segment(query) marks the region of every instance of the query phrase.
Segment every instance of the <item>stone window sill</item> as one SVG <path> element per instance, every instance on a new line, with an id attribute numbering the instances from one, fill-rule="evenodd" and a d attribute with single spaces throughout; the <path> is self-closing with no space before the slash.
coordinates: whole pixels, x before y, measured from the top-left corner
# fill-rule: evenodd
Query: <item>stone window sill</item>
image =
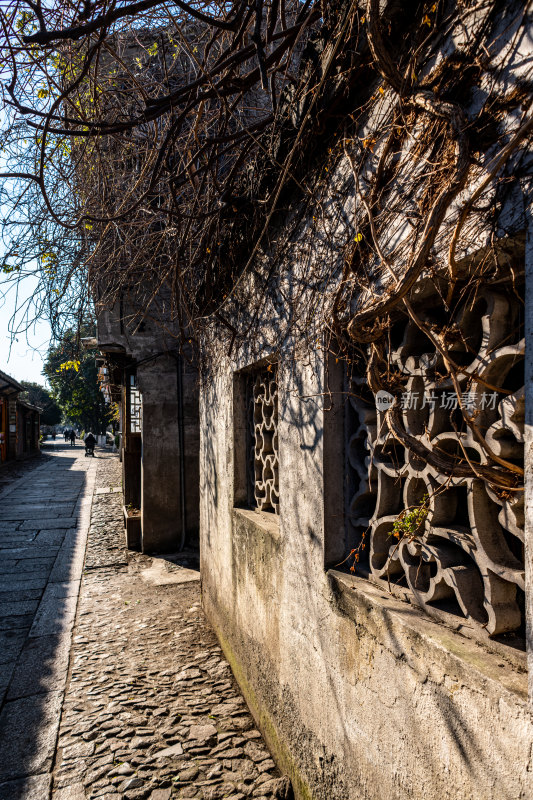
<path id="1" fill-rule="evenodd" d="M 260 533 L 266 533 L 271 536 L 274 540 L 279 541 L 280 539 L 279 518 L 273 513 L 268 513 L 257 510 L 253 510 L 236 507 L 233 508 L 234 517 L 243 520 L 259 529 Z"/>
<path id="2" fill-rule="evenodd" d="M 356 626 L 361 625 L 385 647 L 418 670 L 432 671 L 432 665 L 437 664 L 457 681 L 471 687 L 478 684 L 481 692 L 487 681 L 495 682 L 525 702 L 528 697 L 526 653 L 490 640 L 478 641 L 468 637 L 475 635 L 464 625 L 457 625 L 455 629 L 449 625 L 435 621 L 415 605 L 400 598 L 393 586 L 392 593 L 367 579 L 330 569 L 326 574 L 339 610 L 353 621 Z"/>

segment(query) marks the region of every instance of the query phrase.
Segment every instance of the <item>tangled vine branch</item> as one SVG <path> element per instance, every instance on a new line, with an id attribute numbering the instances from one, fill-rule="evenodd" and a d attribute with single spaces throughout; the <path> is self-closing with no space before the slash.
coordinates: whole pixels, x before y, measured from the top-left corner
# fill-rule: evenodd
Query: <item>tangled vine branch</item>
<path id="1" fill-rule="evenodd" d="M 396 393 L 402 382 L 390 367 L 387 343 L 397 319 L 410 318 L 441 356 L 443 376 L 457 387 L 491 384 L 482 372 L 466 375 L 454 355 L 459 336 L 456 315 L 466 300 L 473 303 L 484 280 L 507 281 L 507 291 L 516 291 L 515 277 L 500 265 L 496 228 L 511 182 L 527 172 L 526 159 L 531 140 L 531 75 L 524 71 L 503 90 L 502 75 L 513 72 L 528 5 L 524 0 L 484 0 L 474 5 L 458 0 L 414 3 L 406 9 L 376 0 L 233 2 L 143 0 L 125 3 L 82 0 L 10 0 L 1 10 L 0 66 L 7 117 L 3 132 L 2 199 L 12 207 L 2 226 L 5 245 L 3 272 L 15 283 L 28 273 L 38 278 L 39 314 L 45 305 L 55 326 L 80 317 L 89 295 L 101 308 L 128 300 L 131 331 L 148 319 L 180 343 L 210 341 L 214 321 L 226 330 L 230 351 L 265 341 L 265 319 L 275 311 L 281 319 L 271 349 L 291 334 L 316 347 L 317 330 L 327 330 L 330 347 L 349 360 L 356 347 L 368 361 L 374 385 Z M 488 457 L 486 466 L 431 451 L 419 454 L 446 474 L 474 474 L 507 492 L 520 489 L 521 467 L 492 451 L 477 418 L 462 408 L 464 423 Z M 422 314 L 415 293 L 429 282 L 441 301 L 440 330 Z M 390 428 L 411 450 L 421 446 L 404 431 L 396 409 L 387 412 Z M 483 257 L 467 272 L 464 264 L 468 243 L 483 240 Z M 504 396 L 507 388 L 491 385 Z"/>

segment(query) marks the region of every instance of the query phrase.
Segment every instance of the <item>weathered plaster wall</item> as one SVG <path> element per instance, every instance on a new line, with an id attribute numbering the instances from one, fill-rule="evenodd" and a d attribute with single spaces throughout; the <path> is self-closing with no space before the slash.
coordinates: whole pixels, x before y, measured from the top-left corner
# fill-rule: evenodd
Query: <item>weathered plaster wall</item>
<path id="1" fill-rule="evenodd" d="M 198 386 L 196 372 L 192 368 L 185 372 L 179 359 L 171 355 L 161 356 L 138 367 L 137 380 L 142 396 L 141 510 L 142 514 L 142 552 L 174 552 L 179 546 L 183 527 L 190 537 L 198 531 Z M 180 462 L 183 456 L 183 485 L 180 477 Z M 183 398 L 181 407 L 179 401 L 180 390 Z"/>
<path id="2" fill-rule="evenodd" d="M 176 363 L 172 357 L 165 357 L 139 367 L 137 373 L 137 381 L 142 397 L 142 439 L 141 476 L 142 552 L 171 552 L 176 546 L 176 531 L 180 522 L 180 489 L 177 470 L 174 465 L 179 464 L 179 448 Z"/>
<path id="3" fill-rule="evenodd" d="M 129 370 L 137 373 L 137 384 L 142 400 L 142 441 L 133 436 L 125 437 L 124 466 L 123 475 L 125 502 L 141 506 L 142 552 L 176 552 L 184 541 L 197 547 L 199 522 L 199 479 L 198 378 L 195 362 L 179 357 L 175 338 L 148 319 L 140 331 L 138 318 L 133 330 L 123 321 L 135 316 L 134 311 L 125 303 L 101 309 L 98 316 L 98 341 L 102 351 L 114 354 L 119 350 L 126 372 L 123 376 L 129 392 Z M 127 397 L 123 392 L 123 404 Z"/>
<path id="4" fill-rule="evenodd" d="M 463 636 L 362 578 L 350 578 L 324 568 L 347 556 L 341 531 L 343 454 L 335 438 L 336 412 L 323 410 L 329 405 L 322 352 L 315 347 L 317 319 L 328 323 L 328 293 L 341 273 L 346 242 L 354 237 L 366 216 L 347 161 L 339 160 L 317 223 L 308 214 L 294 231 L 289 224 L 299 205 L 296 201 L 278 225 L 292 232 L 283 263 L 274 262 L 280 290 L 264 313 L 263 343 L 256 338 L 232 361 L 224 354 L 231 350 L 222 328 L 213 333 L 220 349 L 208 353 L 211 371 L 206 370 L 201 391 L 200 510 L 203 602 L 248 701 L 281 767 L 291 775 L 297 798 L 304 800 L 530 800 L 533 796 L 533 727 L 524 654 L 494 650 Z M 234 507 L 234 466 L 235 372 L 275 352 L 279 354 L 279 443 L 280 521 Z M 466 225 L 457 247 L 457 259 L 465 269 L 490 246 L 498 259 L 520 273 L 524 256 L 524 175 L 531 173 L 531 157 L 524 146 L 506 165 L 508 180 L 489 186 L 483 197 L 488 214 L 480 214 L 472 230 Z M 511 2 L 499 6 L 500 22 L 485 44 L 503 69 L 497 74 L 486 72 L 472 90 L 468 115 L 476 116 L 495 80 L 499 92 L 505 96 L 530 75 L 531 27 L 523 17 L 518 29 L 506 24 Z M 486 181 L 502 142 L 509 140 L 523 122 L 522 109 L 501 118 L 501 140 L 476 157 L 466 188 L 449 209 L 432 252 L 432 264 L 447 275 L 450 236 L 456 227 L 458 207 Z M 412 220 L 418 212 L 416 190 L 408 195 L 409 180 L 426 167 L 405 159 L 405 174 L 398 174 L 381 204 L 396 207 L 381 235 L 381 249 L 395 261 L 398 276 L 406 264 L 396 248 L 407 243 Z M 359 192 L 367 193 L 386 138 L 381 134 L 393 109 L 389 92 L 376 96 L 367 118 L 356 132 L 359 141 L 372 136 L 376 143 L 359 178 Z M 526 319 L 528 423 L 531 428 L 531 230 L 526 259 L 528 315 Z M 474 14 L 435 56 L 436 64 L 463 43 L 474 40 Z M 526 525 L 530 648 L 533 612 L 531 520 Z M 355 296 L 353 309 L 382 293 L 389 278 L 385 272 L 360 296 Z M 531 429 L 526 444 L 528 490 L 531 494 Z M 241 290 L 244 297 L 254 295 L 253 275 Z M 299 350 L 286 345 L 288 323 Z M 301 298 L 299 307 L 290 307 L 293 298 Z M 404 147 L 415 147 L 416 135 Z M 312 296 L 305 308 L 305 292 Z"/>
<path id="5" fill-rule="evenodd" d="M 323 407 L 324 371 L 320 352 L 305 363 L 293 361 L 288 352 L 279 369 L 279 409 L 280 507 L 279 525 L 271 516 L 233 508 L 233 370 L 247 365 L 222 359 L 219 370 L 204 385 L 201 400 L 201 540 L 203 603 L 248 701 L 281 766 L 291 775 L 297 798 L 327 800 L 401 800 L 405 799 L 476 800 L 529 798 L 533 796 L 533 725 L 527 702 L 526 671 L 438 623 L 362 579 L 353 579 L 323 570 L 327 545 L 322 491 L 338 470 L 334 449 L 323 439 L 329 425 Z"/>
<path id="6" fill-rule="evenodd" d="M 183 415 L 183 441 L 182 445 L 184 453 L 184 507 L 186 540 L 190 545 L 198 546 L 199 517 L 199 449 L 200 445 L 199 420 L 199 382 L 196 364 L 182 358 Z"/>

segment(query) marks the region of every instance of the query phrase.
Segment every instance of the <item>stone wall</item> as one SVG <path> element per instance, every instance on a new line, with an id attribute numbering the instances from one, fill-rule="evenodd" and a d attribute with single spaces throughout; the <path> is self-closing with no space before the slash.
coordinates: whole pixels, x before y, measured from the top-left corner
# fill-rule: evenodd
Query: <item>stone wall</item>
<path id="1" fill-rule="evenodd" d="M 131 302 L 117 302 L 115 306 L 98 308 L 98 343 L 109 364 L 109 372 L 122 387 L 120 392 L 123 430 L 122 442 L 123 480 L 125 508 L 124 513 L 129 545 L 148 553 L 175 552 L 185 544 L 197 547 L 199 522 L 198 471 L 199 436 L 198 423 L 198 378 L 195 360 L 180 355 L 169 319 L 164 326 L 157 325 L 151 320 L 143 321 L 141 310 Z M 134 380 L 137 406 L 135 424 L 131 426 L 131 384 Z M 114 395 L 120 394 L 115 386 Z"/>
<path id="2" fill-rule="evenodd" d="M 463 626 L 435 622 L 398 593 L 324 566 L 335 545 L 337 523 L 328 488 L 343 478 L 342 449 L 334 446 L 336 425 L 324 390 L 328 386 L 322 354 L 300 363 L 287 355 L 279 364 L 279 442 L 280 488 L 279 515 L 234 507 L 234 417 L 239 396 L 234 390 L 235 370 L 248 364 L 226 362 L 202 392 L 201 536 L 203 602 L 253 712 L 281 766 L 290 773 L 297 797 L 330 800 L 401 798 L 526 798 L 531 788 L 533 726 L 527 699 L 525 653 L 477 640 Z M 342 504 L 337 503 L 336 516 L 342 516 Z"/>
<path id="3" fill-rule="evenodd" d="M 298 218 L 296 201 L 271 235 L 272 242 L 290 231 L 284 257 L 274 261 L 277 285 L 261 306 L 258 335 L 238 347 L 241 317 L 235 313 L 233 339 L 220 325 L 205 343 L 206 364 L 200 394 L 200 517 L 203 602 L 245 696 L 281 767 L 290 774 L 298 800 L 483 800 L 533 797 L 533 727 L 526 660 L 533 657 L 531 486 L 531 293 L 533 269 L 532 231 L 526 207 L 531 185 L 531 155 L 525 146 L 507 166 L 508 180 L 492 185 L 486 176 L 498 149 L 480 153 L 461 198 L 475 197 L 476 187 L 486 185 L 485 206 L 455 248 L 463 280 L 490 252 L 499 268 L 498 284 L 480 285 L 467 313 L 454 316 L 464 346 L 461 364 L 481 373 L 486 383 L 506 389 L 480 419 L 495 454 L 519 463 L 525 446 L 525 513 L 519 493 L 477 495 L 476 480 L 443 482 L 438 502 L 431 502 L 424 536 L 395 548 L 391 538 L 394 521 L 442 478 L 391 440 L 363 372 L 357 377 L 325 353 L 323 331 L 329 320 L 324 297 L 343 273 L 346 241 L 358 241 L 359 222 L 366 216 L 359 194 L 372 189 L 372 174 L 386 145 L 379 134 L 391 111 L 386 91 L 375 88 L 368 116 L 352 141 L 373 143 L 357 188 L 347 159 L 340 159 L 329 179 L 329 192 L 319 214 Z M 441 416 L 429 407 L 412 414 L 406 407 L 401 414 L 413 444 L 451 453 L 464 448 L 475 469 L 483 470 L 486 458 L 467 434 L 458 434 L 452 414 Z M 415 330 L 408 330 L 406 313 L 400 338 L 391 345 L 390 362 L 411 390 L 434 392 L 438 409 L 446 386 L 433 386 L 435 355 Z M 397 208 L 380 239 L 395 276 L 402 275 L 403 260 L 394 261 L 419 214 L 416 194 L 405 196 L 406 175 L 397 174 L 379 205 Z M 414 307 L 440 331 L 443 317 L 432 319 L 427 284 L 447 280 L 449 242 L 457 223 L 457 206 L 451 205 L 431 253 L 431 269 L 421 275 L 410 296 Z M 526 28 L 509 30 L 502 14 L 502 27 L 487 46 L 511 57 L 499 77 L 502 94 L 521 83 L 528 69 Z M 392 284 L 374 252 L 367 268 L 375 278 L 353 302 L 353 309 L 385 294 Z M 262 398 L 273 398 L 268 367 L 275 369 L 277 421 L 274 429 Z M 434 56 L 436 64 L 470 36 L 468 24 Z M 492 77 L 484 75 L 471 95 L 473 115 Z M 501 141 L 509 141 L 518 121 L 510 115 L 501 119 Z M 351 550 L 361 556 L 354 576 L 346 567 Z M 257 273 L 270 268 L 268 251 L 257 258 Z M 242 295 L 263 287 L 259 279 L 251 275 Z M 393 469 L 382 455 L 396 448 L 400 452 Z M 483 391 L 479 383 L 473 387 L 479 400 Z M 305 284 L 310 273 L 317 291 Z M 521 368 L 526 359 L 525 389 Z"/>

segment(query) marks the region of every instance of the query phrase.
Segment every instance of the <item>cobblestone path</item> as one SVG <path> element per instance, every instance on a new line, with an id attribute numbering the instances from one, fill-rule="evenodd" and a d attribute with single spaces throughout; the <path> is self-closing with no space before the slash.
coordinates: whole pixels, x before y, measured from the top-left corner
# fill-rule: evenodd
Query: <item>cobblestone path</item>
<path id="1" fill-rule="evenodd" d="M 84 449 L 80 446 L 75 448 L 58 448 L 40 464 L 25 462 L 18 476 L 11 472 L 11 480 L 0 494 L 0 800 L 44 800 L 48 797 L 63 695 L 68 668 L 70 647 L 83 564 L 96 462 L 84 457 Z"/>
<path id="2" fill-rule="evenodd" d="M 154 559 L 124 551 L 121 512 L 121 495 L 113 491 L 119 483 L 119 464 L 115 455 L 100 454 L 83 581 L 71 655 L 71 671 L 62 714 L 52 792 L 53 800 L 116 800 L 198 798 L 204 800 L 256 798 L 261 800 L 293 797 L 287 781 L 280 776 L 243 701 L 215 637 L 208 626 L 200 606 L 199 574 L 186 566 L 159 557 Z"/>

